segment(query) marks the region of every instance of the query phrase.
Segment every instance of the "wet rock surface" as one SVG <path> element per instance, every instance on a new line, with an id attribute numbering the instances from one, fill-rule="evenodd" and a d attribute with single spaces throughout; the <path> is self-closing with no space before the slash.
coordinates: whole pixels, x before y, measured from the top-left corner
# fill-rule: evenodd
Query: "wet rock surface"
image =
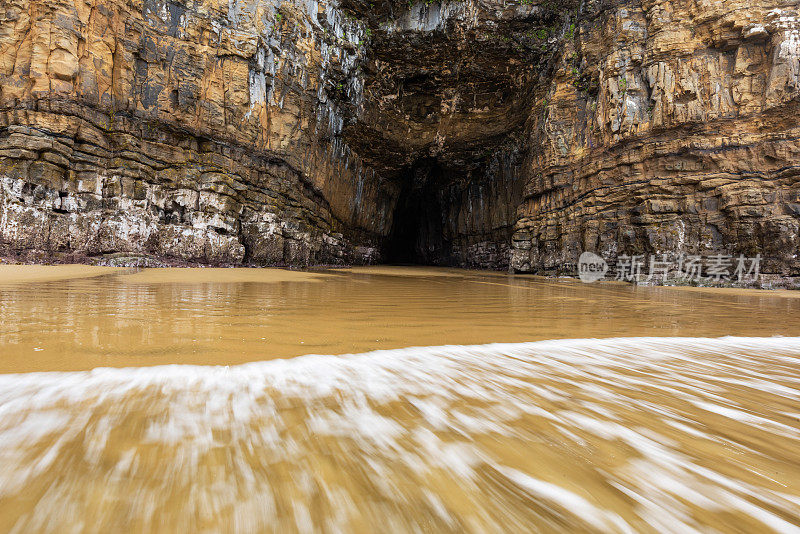
<path id="1" fill-rule="evenodd" d="M 8 0 L 0 9 L 0 253 L 25 257 L 126 255 L 205 263 L 269 265 L 345 264 L 399 261 L 551 273 L 566 272 L 585 249 L 609 256 L 624 254 L 762 254 L 762 271 L 791 277 L 800 274 L 800 182 L 797 169 L 800 24 L 796 6 L 781 3 L 628 1 L 503 2 L 492 0 L 448 2 L 279 2 L 275 0 L 95 2 Z"/>
<path id="2" fill-rule="evenodd" d="M 339 108 L 327 100 L 325 84 L 333 77 L 347 80 L 363 51 L 352 46 L 364 30 L 333 7 L 312 3 L 294 6 L 255 2 L 145 2 L 130 3 L 54 2 L 5 2 L 0 11 L 0 169 L 1 240 L 6 250 L 73 251 L 88 255 L 118 252 L 140 253 L 211 263 L 304 264 L 315 263 L 360 263 L 376 261 L 379 241 L 386 224 L 380 217 L 391 201 L 377 180 L 366 181 L 359 162 L 337 138 L 343 120 Z"/>
<path id="3" fill-rule="evenodd" d="M 534 112 L 528 132 L 531 152 L 524 174 L 528 177 L 512 238 L 512 267 L 518 271 L 558 272 L 565 263 L 574 262 L 582 250 L 596 251 L 608 257 L 624 254 L 658 254 L 670 259 L 682 255 L 762 255 L 764 271 L 792 276 L 800 273 L 797 201 L 800 188 L 798 177 L 798 28 L 797 7 L 773 1 L 756 6 L 743 2 L 684 2 L 646 1 L 612 5 L 601 2 L 586 2 L 571 39 L 565 39 L 560 64 L 547 93 Z"/>

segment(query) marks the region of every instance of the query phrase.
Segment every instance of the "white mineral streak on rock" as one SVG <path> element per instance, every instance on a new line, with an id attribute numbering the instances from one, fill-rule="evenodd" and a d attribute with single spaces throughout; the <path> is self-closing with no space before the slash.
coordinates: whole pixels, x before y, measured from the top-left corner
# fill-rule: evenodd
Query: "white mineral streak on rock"
<path id="1" fill-rule="evenodd" d="M 779 31 L 773 37 L 774 53 L 773 51 L 772 66 L 767 83 L 767 89 L 765 97 L 765 107 L 770 108 L 785 102 L 796 96 L 800 87 L 800 25 L 795 14 L 786 10 L 777 9 L 769 13 L 768 17 Z"/>

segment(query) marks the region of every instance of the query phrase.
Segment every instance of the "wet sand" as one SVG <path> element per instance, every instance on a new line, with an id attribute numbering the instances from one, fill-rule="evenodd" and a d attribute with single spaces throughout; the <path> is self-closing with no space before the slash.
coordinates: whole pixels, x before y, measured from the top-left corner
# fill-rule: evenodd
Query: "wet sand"
<path id="1" fill-rule="evenodd" d="M 148 268 L 127 276 L 125 280 L 132 283 L 177 284 L 228 283 L 247 283 L 311 282 L 323 280 L 329 276 L 322 272 L 293 270 L 274 268 Z"/>
<path id="2" fill-rule="evenodd" d="M 127 271 L 125 268 L 94 266 L 76 264 L 54 265 L 34 265 L 0 264 L 0 284 L 12 284 L 25 283 L 48 282 L 100 276 Z"/>

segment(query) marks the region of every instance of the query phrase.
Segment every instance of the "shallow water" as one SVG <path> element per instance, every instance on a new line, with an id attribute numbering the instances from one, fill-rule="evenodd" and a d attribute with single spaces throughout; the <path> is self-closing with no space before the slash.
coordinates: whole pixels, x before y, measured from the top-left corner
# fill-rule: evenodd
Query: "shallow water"
<path id="1" fill-rule="evenodd" d="M 311 274 L 264 271 L 152 271 L 113 273 L 91 278 L 0 285 L 2 372 L 0 376 L 0 532 L 292 532 L 519 532 L 530 531 L 677 532 L 718 530 L 725 532 L 800 531 L 800 336 L 800 325 L 800 299 L 762 292 L 713 292 L 578 283 L 441 269 L 376 268 Z M 135 368 L 85 370 L 100 366 L 139 366 Z"/>
<path id="2" fill-rule="evenodd" d="M 57 281 L 30 283 L 0 284 L 0 348 L 0 372 L 85 370 L 101 366 L 151 366 L 171 363 L 225 365 L 308 354 L 338 354 L 407 347 L 535 341 L 548 339 L 635 336 L 693 336 L 698 337 L 800 335 L 800 298 L 783 298 L 766 291 L 712 292 L 636 287 L 625 284 L 588 284 L 449 269 L 378 267 L 313 273 L 258 269 L 155 269 Z"/>

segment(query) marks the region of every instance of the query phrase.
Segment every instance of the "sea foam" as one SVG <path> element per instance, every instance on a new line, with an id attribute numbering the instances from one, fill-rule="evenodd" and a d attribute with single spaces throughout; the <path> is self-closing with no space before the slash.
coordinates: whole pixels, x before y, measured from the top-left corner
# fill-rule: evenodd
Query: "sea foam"
<path id="1" fill-rule="evenodd" d="M 10 530 L 112 530 L 122 517 L 135 529 L 346 531 L 356 529 L 501 531 L 528 528 L 618 531 L 680 531 L 747 528 L 797 532 L 800 519 L 800 338 L 727 338 L 628 338 L 565 340 L 472 346 L 416 347 L 339 356 L 313 355 L 227 367 L 182 365 L 0 376 L 0 511 Z"/>

